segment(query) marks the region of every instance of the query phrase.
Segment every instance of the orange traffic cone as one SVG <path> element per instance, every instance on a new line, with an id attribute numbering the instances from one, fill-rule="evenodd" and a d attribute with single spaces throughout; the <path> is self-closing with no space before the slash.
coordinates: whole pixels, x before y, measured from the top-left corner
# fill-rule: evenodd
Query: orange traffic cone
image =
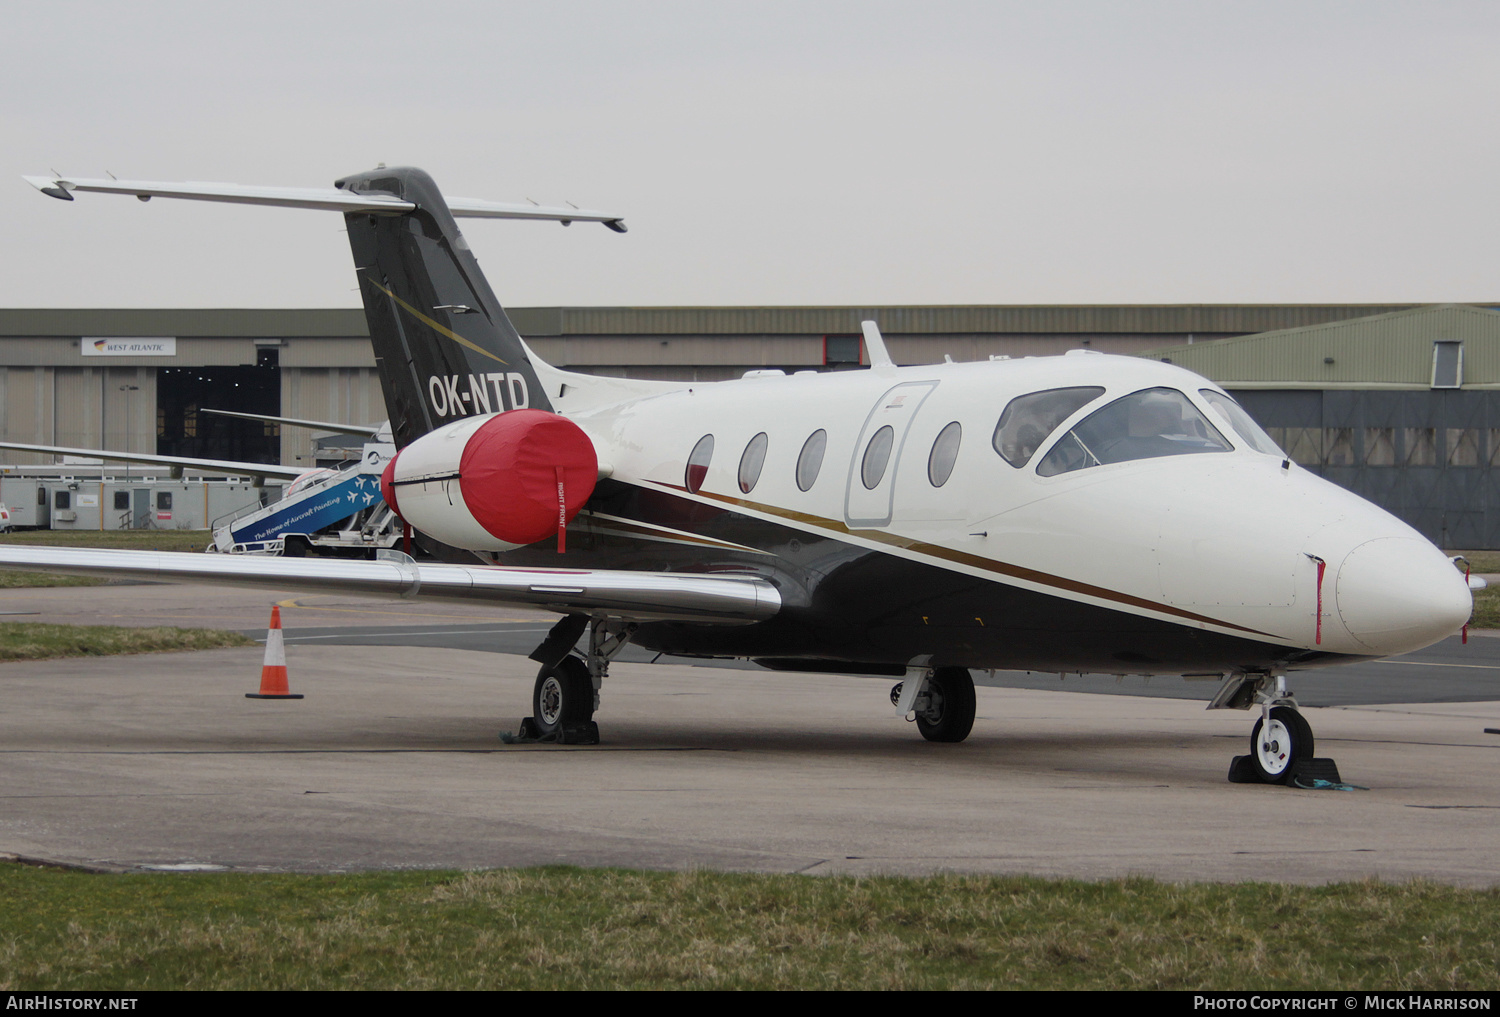
<path id="1" fill-rule="evenodd" d="M 267 639 L 259 693 L 247 693 L 245 698 L 260 699 L 303 699 L 303 695 L 290 693 L 289 689 L 283 636 L 278 605 L 273 607 Z"/>

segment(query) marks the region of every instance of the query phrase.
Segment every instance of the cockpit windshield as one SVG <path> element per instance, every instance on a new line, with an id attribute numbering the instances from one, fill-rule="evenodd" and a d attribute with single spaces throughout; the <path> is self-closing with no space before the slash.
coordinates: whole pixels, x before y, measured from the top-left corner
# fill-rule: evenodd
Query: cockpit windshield
<path id="1" fill-rule="evenodd" d="M 1111 402 L 1088 416 L 1060 439 L 1037 467 L 1040 476 L 1053 476 L 1104 464 L 1175 455 L 1232 451 L 1232 446 L 1182 392 L 1169 388 L 1154 388 L 1141 391 Z"/>
<path id="2" fill-rule="evenodd" d="M 1199 389 L 1200 394 L 1213 409 L 1219 412 L 1241 438 L 1256 451 L 1280 457 L 1284 453 L 1237 401 L 1223 393 L 1210 389 Z"/>
<path id="3" fill-rule="evenodd" d="M 1035 392 L 1012 399 L 1003 410 L 992 439 L 993 447 L 1008 463 L 1017 468 L 1024 467 L 1043 443 L 1058 426 L 1075 412 L 1105 392 L 1103 387 L 1076 387 Z"/>

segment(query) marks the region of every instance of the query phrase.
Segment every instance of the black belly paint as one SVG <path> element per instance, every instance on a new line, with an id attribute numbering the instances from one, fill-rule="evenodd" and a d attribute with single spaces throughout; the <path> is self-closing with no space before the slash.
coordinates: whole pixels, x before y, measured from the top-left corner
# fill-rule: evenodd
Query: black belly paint
<path id="1" fill-rule="evenodd" d="M 553 544 L 537 544 L 498 556 L 503 565 L 758 575 L 777 585 L 784 602 L 780 614 L 765 622 L 742 626 L 659 623 L 641 625 L 633 641 L 646 649 L 677 655 L 764 658 L 770 666 L 800 668 L 802 661 L 869 665 L 861 670 L 892 673 L 922 657 L 935 666 L 1071 672 L 1172 674 L 1312 666 L 1353 659 L 1247 637 L 1232 636 L 1049 595 L 865 548 L 815 530 L 771 522 L 656 490 L 605 479 L 583 513 L 568 526 L 566 559 L 559 559 Z M 706 545 L 679 544 L 602 532 L 592 511 L 767 551 L 768 555 Z"/>

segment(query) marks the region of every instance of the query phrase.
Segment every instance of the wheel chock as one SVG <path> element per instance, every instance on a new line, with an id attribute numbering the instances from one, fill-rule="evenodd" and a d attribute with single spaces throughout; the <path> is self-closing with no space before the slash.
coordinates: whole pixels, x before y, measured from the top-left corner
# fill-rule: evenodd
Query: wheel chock
<path id="1" fill-rule="evenodd" d="M 566 724 L 559 733 L 558 742 L 562 744 L 589 745 L 596 745 L 600 743 L 599 733 L 597 723 L 592 721 L 588 721 L 578 724 Z"/>
<path id="2" fill-rule="evenodd" d="M 1323 781 L 1329 784 L 1340 785 L 1344 783 L 1334 760 L 1326 757 L 1317 757 L 1303 760 L 1293 765 L 1287 783 L 1293 785 L 1311 786 L 1314 781 Z"/>
<path id="3" fill-rule="evenodd" d="M 576 724 L 568 724 L 551 734 L 543 734 L 535 723 L 534 718 L 528 717 L 522 720 L 516 733 L 500 732 L 499 737 L 504 744 L 537 744 L 546 743 L 584 745 L 598 745 L 600 741 L 597 723 L 592 721 Z"/>
<path id="4" fill-rule="evenodd" d="M 1262 783 L 1260 776 L 1253 763 L 1251 756 L 1247 755 L 1239 755 L 1232 758 L 1227 779 L 1233 783 Z"/>
<path id="5" fill-rule="evenodd" d="M 1316 779 L 1332 784 L 1343 784 L 1335 760 L 1325 757 L 1315 757 L 1294 763 L 1281 780 L 1275 783 L 1291 786 L 1299 779 L 1309 784 Z M 1264 783 L 1249 754 L 1232 757 L 1227 780 L 1233 783 Z"/>

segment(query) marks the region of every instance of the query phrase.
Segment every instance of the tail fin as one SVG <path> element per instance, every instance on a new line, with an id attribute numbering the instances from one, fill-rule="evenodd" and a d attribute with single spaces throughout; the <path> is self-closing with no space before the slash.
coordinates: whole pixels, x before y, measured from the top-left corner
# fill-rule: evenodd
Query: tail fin
<path id="1" fill-rule="evenodd" d="M 370 171 L 336 180 L 336 187 L 351 192 L 393 196 L 416 207 L 394 213 L 383 211 L 347 211 L 345 218 L 378 369 L 396 445 L 402 447 L 441 424 L 466 416 L 522 408 L 553 409 L 520 337 L 491 290 L 433 179 L 420 169 L 402 167 Z"/>
<path id="2" fill-rule="evenodd" d="M 627 231 L 621 217 L 596 210 L 516 204 L 456 197 L 446 201 L 431 178 L 418 168 L 380 169 L 339 179 L 334 188 L 274 187 L 228 183 L 172 182 L 49 176 L 24 178 L 50 197 L 72 201 L 74 191 L 135 196 L 145 202 L 154 197 L 339 211 L 344 213 L 396 444 L 403 446 L 441 423 L 469 415 L 526 407 L 553 409 L 522 341 L 492 293 L 453 217 L 467 217 L 600 223 L 619 234 Z M 602 389 L 617 390 L 620 383 L 600 382 Z M 543 372 L 559 374 L 542 363 Z"/>

